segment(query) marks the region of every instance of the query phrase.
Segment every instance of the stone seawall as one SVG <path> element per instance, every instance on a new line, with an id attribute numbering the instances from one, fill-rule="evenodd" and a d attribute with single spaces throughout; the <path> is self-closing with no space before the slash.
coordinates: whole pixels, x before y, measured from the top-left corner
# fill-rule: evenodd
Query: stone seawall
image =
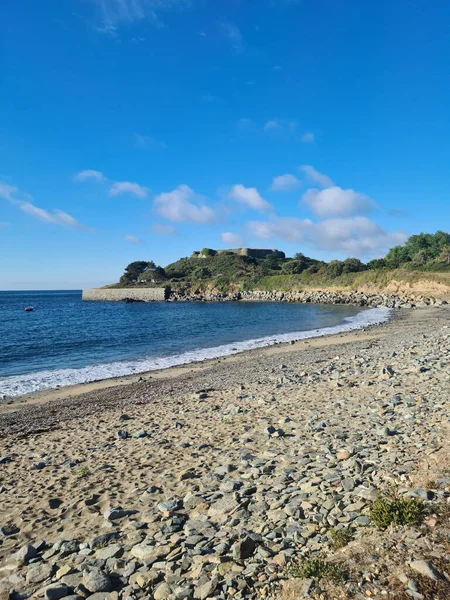
<path id="1" fill-rule="evenodd" d="M 88 301 L 139 301 L 143 302 L 164 301 L 170 296 L 170 288 L 166 287 L 137 289 L 129 288 L 109 289 L 95 288 L 87 289 L 82 291 L 82 299 Z"/>
<path id="2" fill-rule="evenodd" d="M 448 304 L 445 300 L 436 298 L 410 294 L 398 295 L 378 293 L 371 294 L 354 291 L 343 291 L 339 292 L 321 291 L 260 291 L 256 290 L 230 293 L 218 293 L 183 295 L 172 292 L 169 301 L 216 301 L 266 301 L 335 304 L 342 304 L 373 307 L 382 306 L 390 308 L 412 308 Z"/>

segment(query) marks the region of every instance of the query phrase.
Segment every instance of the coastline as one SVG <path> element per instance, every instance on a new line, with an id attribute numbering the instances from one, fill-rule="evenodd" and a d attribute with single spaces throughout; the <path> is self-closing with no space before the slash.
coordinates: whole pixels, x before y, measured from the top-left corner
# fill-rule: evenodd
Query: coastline
<path id="1" fill-rule="evenodd" d="M 134 375 L 119 382 L 101 382 L 45 394 L 5 408 L 0 415 L 2 542 L 0 549 L 0 591 L 50 599 L 54 594 L 83 596 L 85 588 L 94 594 L 93 569 L 102 585 L 101 600 L 189 597 L 193 598 L 290 599 L 304 596 L 305 580 L 293 578 L 289 567 L 316 553 L 349 572 L 349 580 L 338 585 L 325 579 L 307 584 L 325 598 L 363 598 L 396 593 L 413 578 L 421 590 L 423 581 L 410 565 L 428 563 L 439 573 L 447 571 L 448 556 L 439 536 L 450 534 L 448 519 L 440 509 L 448 508 L 450 455 L 448 447 L 450 400 L 446 392 L 450 378 L 450 306 L 400 312 L 391 321 L 368 329 L 254 350 L 221 359 L 153 373 L 139 382 Z M 377 528 L 370 515 L 373 502 L 394 486 L 403 498 L 420 500 L 427 509 L 426 521 L 404 527 Z M 335 550 L 330 535 L 338 529 L 350 534 L 346 547 Z"/>
<path id="2" fill-rule="evenodd" d="M 345 330 L 346 325 L 342 324 L 334 327 L 278 335 L 282 338 L 303 336 L 298 339 L 273 341 L 251 348 L 240 349 L 227 354 L 193 360 L 158 369 L 147 370 L 115 377 L 111 377 L 70 385 L 65 385 L 16 396 L 7 397 L 0 401 L 0 415 L 21 408 L 25 405 L 33 405 L 80 395 L 99 390 L 119 387 L 146 380 L 172 379 L 193 372 L 198 373 L 215 365 L 232 363 L 239 360 L 241 356 L 249 356 L 256 355 L 254 360 L 274 353 L 282 353 L 296 350 L 300 347 L 311 348 L 319 348 L 337 343 L 349 343 L 360 340 L 360 336 L 353 336 L 358 333 L 367 333 L 380 328 L 411 313 L 411 310 L 391 310 L 375 322 L 363 323 L 357 326 L 348 325 L 349 329 Z M 260 340 L 249 340 L 245 342 L 232 344 L 235 347 Z M 345 329 L 328 334 L 328 329 L 337 329 L 341 327 Z M 220 346 L 207 349 L 212 351 L 220 349 Z M 361 310 L 355 317 L 359 317 L 365 311 Z M 277 338 L 274 334 L 269 338 Z"/>

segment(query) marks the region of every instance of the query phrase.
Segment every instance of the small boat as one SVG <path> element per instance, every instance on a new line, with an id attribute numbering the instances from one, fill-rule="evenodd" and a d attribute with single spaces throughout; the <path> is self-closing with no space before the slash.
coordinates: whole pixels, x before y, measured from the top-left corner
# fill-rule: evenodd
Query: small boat
<path id="1" fill-rule="evenodd" d="M 27 306 L 25 309 L 25 312 L 31 312 L 35 309 L 31 306 Z"/>

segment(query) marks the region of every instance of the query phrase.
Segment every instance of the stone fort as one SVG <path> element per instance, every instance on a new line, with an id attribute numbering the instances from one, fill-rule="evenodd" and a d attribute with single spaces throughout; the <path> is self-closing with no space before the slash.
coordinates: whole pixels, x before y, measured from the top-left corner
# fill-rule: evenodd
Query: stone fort
<path id="1" fill-rule="evenodd" d="M 191 257 L 203 258 L 224 254 L 232 254 L 240 256 L 246 256 L 254 258 L 264 258 L 268 256 L 273 256 L 276 258 L 285 258 L 285 253 L 275 249 L 259 249 L 243 248 L 231 249 L 217 250 L 206 248 L 201 251 L 194 251 Z"/>

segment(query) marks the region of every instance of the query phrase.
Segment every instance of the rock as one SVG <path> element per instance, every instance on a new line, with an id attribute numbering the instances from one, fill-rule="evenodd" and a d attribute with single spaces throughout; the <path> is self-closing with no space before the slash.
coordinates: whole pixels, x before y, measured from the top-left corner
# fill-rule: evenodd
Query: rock
<path id="1" fill-rule="evenodd" d="M 45 462 L 41 461 L 38 462 L 33 464 L 32 467 L 32 468 L 36 470 L 40 470 L 44 469 L 47 465 Z"/>
<path id="2" fill-rule="evenodd" d="M 150 562 L 155 562 L 166 557 L 170 553 L 172 548 L 168 545 L 158 546 L 157 547 L 149 545 L 145 543 L 141 543 L 134 546 L 130 551 L 131 555 L 141 561 Z"/>
<path id="3" fill-rule="evenodd" d="M 126 439 L 130 437 L 130 435 L 128 431 L 126 430 L 118 430 L 117 433 L 117 437 L 120 439 Z"/>
<path id="4" fill-rule="evenodd" d="M 350 458 L 351 454 L 348 450 L 342 450 L 338 452 L 337 451 L 336 458 L 340 461 L 344 461 Z"/>
<path id="5" fill-rule="evenodd" d="M 161 512 L 165 513 L 166 512 L 170 512 L 168 513 L 175 511 L 179 508 L 180 503 L 179 500 L 174 500 L 169 501 L 161 502 L 157 504 L 157 509 Z"/>
<path id="6" fill-rule="evenodd" d="M 417 560 L 409 563 L 409 566 L 415 571 L 419 573 L 424 576 L 428 577 L 435 581 L 442 579 L 440 575 L 431 562 L 424 560 Z"/>
<path id="7" fill-rule="evenodd" d="M 248 558 L 252 555 L 256 548 L 256 544 L 254 540 L 247 535 L 244 539 L 234 544 L 233 549 L 233 558 L 236 560 L 244 560 Z"/>
<path id="8" fill-rule="evenodd" d="M 0 535 L 6 537 L 14 535 L 20 531 L 20 530 L 16 525 L 12 524 L 10 525 L 5 525 L 0 527 Z"/>
<path id="9" fill-rule="evenodd" d="M 37 556 L 37 551 L 33 546 L 29 545 L 25 545 L 16 552 L 15 558 L 19 563 L 24 564 L 28 564 L 29 561 Z"/>
<path id="10" fill-rule="evenodd" d="M 153 593 L 153 596 L 154 600 L 165 600 L 172 594 L 170 586 L 166 583 L 164 583 L 166 582 L 162 583 L 157 587 Z"/>
<path id="11" fill-rule="evenodd" d="M 53 565 L 50 563 L 41 563 L 29 569 L 27 573 L 26 578 L 27 583 L 32 584 L 41 583 L 52 576 L 53 570 Z"/>
<path id="12" fill-rule="evenodd" d="M 109 577 L 105 572 L 98 568 L 94 568 L 90 571 L 85 573 L 83 579 L 83 583 L 87 590 L 92 593 L 103 592 L 110 592 L 112 589 L 112 585 L 111 581 Z"/>
<path id="13" fill-rule="evenodd" d="M 73 589 L 64 584 L 60 583 L 56 583 L 50 585 L 46 587 L 44 593 L 46 600 L 60 600 L 60 599 L 70 595 L 73 593 Z"/>
<path id="14" fill-rule="evenodd" d="M 213 595 L 216 589 L 218 584 L 218 579 L 214 578 L 203 584 L 196 587 L 194 591 L 194 598 L 200 600 L 205 600 Z"/>
<path id="15" fill-rule="evenodd" d="M 101 548 L 96 551 L 96 558 L 107 560 L 107 559 L 120 557 L 123 553 L 123 548 L 118 544 L 113 544 L 103 548 Z"/>
<path id="16" fill-rule="evenodd" d="M 124 509 L 121 507 L 114 507 L 116 508 L 112 508 L 104 513 L 104 518 L 109 521 L 112 521 L 136 514 L 138 512 L 135 510 L 128 510 Z"/>

